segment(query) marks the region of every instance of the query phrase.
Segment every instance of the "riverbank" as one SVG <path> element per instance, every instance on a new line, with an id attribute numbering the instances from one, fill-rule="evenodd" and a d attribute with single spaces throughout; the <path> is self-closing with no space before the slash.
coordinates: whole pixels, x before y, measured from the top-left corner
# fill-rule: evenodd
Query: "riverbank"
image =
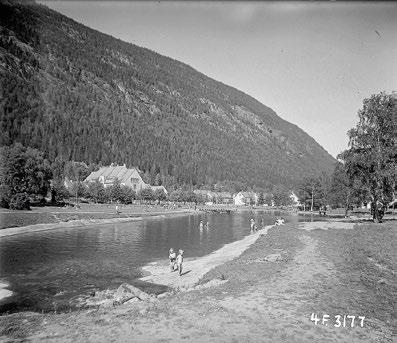
<path id="1" fill-rule="evenodd" d="M 116 204 L 87 204 L 83 203 L 78 207 L 56 207 L 52 206 L 38 207 L 34 207 L 29 211 L 18 211 L 14 210 L 0 209 L 0 229 L 15 227 L 19 227 L 38 224 L 52 224 L 62 222 L 68 222 L 74 220 L 89 220 L 108 219 L 134 217 L 164 214 L 175 211 L 179 211 L 194 210 L 191 206 L 174 205 L 164 204 L 160 205 L 156 204 L 151 205 L 147 204 L 118 205 L 119 213 L 116 213 Z"/>
<path id="2" fill-rule="evenodd" d="M 129 208 L 122 208 L 122 212 L 118 214 L 113 211 L 113 207 L 107 206 L 100 207 L 96 206 L 87 211 L 86 207 L 73 211 L 66 209 L 51 208 L 52 211 L 47 208 L 39 208 L 36 212 L 24 211 L 3 211 L 0 213 L 2 225 L 2 229 L 0 229 L 0 237 L 4 237 L 14 235 L 63 228 L 90 227 L 94 225 L 101 225 L 143 220 L 147 218 L 165 218 L 170 216 L 174 216 L 201 213 L 189 208 L 182 208 L 173 210 L 163 208 L 160 206 L 129 206 Z M 10 225 L 11 222 L 27 223 L 36 222 L 38 219 L 39 223 L 29 225 L 15 226 Z M 31 216 L 34 218 L 20 218 L 24 216 Z"/>
<path id="3" fill-rule="evenodd" d="M 142 268 L 145 273 L 149 273 L 149 275 L 141 278 L 142 281 L 154 283 L 167 286 L 179 290 L 185 290 L 195 286 L 202 278 L 207 273 L 214 268 L 238 257 L 256 241 L 261 235 L 266 235 L 268 230 L 274 226 L 271 225 L 251 234 L 236 242 L 230 243 L 208 255 L 199 258 L 191 259 L 185 259 L 183 266 L 183 275 L 179 276 L 177 272 L 170 273 L 169 261 L 165 260 L 160 262 L 153 262 Z"/>
<path id="4" fill-rule="evenodd" d="M 218 287 L 198 288 L 189 292 L 180 292 L 152 302 L 142 302 L 111 308 L 91 309 L 73 313 L 53 314 L 20 313 L 0 317 L 0 341 L 55 342 L 106 342 L 113 341 L 156 342 L 162 341 L 187 342 L 257 342 L 261 341 L 284 342 L 392 342 L 392 331 L 396 324 L 395 310 L 396 286 L 393 281 L 396 273 L 396 242 L 397 226 L 395 222 L 380 224 L 349 225 L 338 224 L 338 228 L 333 227 L 331 222 L 322 222 L 314 228 L 305 229 L 307 224 L 288 225 L 271 228 L 266 235 L 261 236 L 238 257 L 212 269 L 199 280 L 202 286 L 213 280 L 224 280 Z M 344 315 L 355 315 L 356 320 L 352 328 L 350 319 L 346 325 L 338 326 L 336 319 L 339 314 L 343 320 Z M 313 314 L 322 320 L 324 315 L 330 315 L 326 326 L 311 320 Z M 365 316 L 362 328 L 357 316 Z M 280 256 L 271 260 L 269 256 Z"/>

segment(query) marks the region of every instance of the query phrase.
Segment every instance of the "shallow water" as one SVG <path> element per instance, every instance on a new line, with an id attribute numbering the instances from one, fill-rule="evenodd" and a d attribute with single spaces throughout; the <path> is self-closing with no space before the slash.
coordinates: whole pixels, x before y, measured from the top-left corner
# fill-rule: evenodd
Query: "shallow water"
<path id="1" fill-rule="evenodd" d="M 13 292 L 12 296 L 0 300 L 0 312 L 29 310 L 38 311 L 64 311 L 72 308 L 75 301 L 79 296 L 98 290 L 117 287 L 123 282 L 131 283 L 154 293 L 159 293 L 165 290 L 163 286 L 144 283 L 137 279 L 142 276 L 140 268 L 151 261 L 167 259 L 169 248 L 183 249 L 185 258 L 202 256 L 220 248 L 225 244 L 238 240 L 250 233 L 249 220 L 252 216 L 259 227 L 262 217 L 264 225 L 273 224 L 280 212 L 257 212 L 245 211 L 228 214 L 191 215 L 158 219 L 149 218 L 140 222 L 133 222 L 94 226 L 92 227 L 60 229 L 0 238 L 0 282 Z M 199 225 L 200 220 L 210 223 L 208 229 L 200 230 Z M 298 217 L 285 214 L 286 221 L 298 221 Z"/>

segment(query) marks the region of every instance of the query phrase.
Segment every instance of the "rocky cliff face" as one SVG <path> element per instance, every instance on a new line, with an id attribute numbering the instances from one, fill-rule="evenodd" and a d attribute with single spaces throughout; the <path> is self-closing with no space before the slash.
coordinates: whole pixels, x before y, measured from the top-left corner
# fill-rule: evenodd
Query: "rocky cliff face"
<path id="1" fill-rule="evenodd" d="M 151 51 L 119 40 L 84 26 L 54 11 L 33 2 L 15 2 L 0 0 L 0 28 L 1 114 L 1 144 L 11 144 L 16 141 L 45 151 L 50 159 L 60 156 L 69 159 L 107 164 L 114 162 L 137 166 L 161 182 L 196 185 L 223 181 L 250 186 L 256 185 L 268 188 L 275 184 L 295 185 L 303 175 L 332 169 L 334 160 L 317 142 L 298 127 L 278 117 L 274 111 L 242 92 L 212 79 L 184 64 Z"/>

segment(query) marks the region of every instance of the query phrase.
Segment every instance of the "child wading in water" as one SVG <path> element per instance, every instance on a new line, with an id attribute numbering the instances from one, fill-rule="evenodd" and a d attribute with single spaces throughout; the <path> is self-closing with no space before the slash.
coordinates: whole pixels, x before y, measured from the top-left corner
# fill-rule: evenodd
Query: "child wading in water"
<path id="1" fill-rule="evenodd" d="M 181 276 L 182 272 L 183 254 L 183 250 L 179 250 L 179 253 L 176 260 L 177 264 L 177 267 L 179 271 L 179 275 Z"/>
<path id="2" fill-rule="evenodd" d="M 170 265 L 171 272 L 173 272 L 175 270 L 176 254 L 173 249 L 172 247 L 169 251 L 169 255 Z"/>

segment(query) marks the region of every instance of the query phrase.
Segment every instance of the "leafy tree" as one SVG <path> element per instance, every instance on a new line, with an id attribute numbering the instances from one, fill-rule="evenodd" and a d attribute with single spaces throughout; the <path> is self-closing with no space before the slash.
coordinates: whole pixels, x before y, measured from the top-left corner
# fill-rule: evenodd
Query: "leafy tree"
<path id="1" fill-rule="evenodd" d="M 396 100 L 391 96 L 382 92 L 363 100 L 363 107 L 358 111 L 359 121 L 355 128 L 348 131 L 349 141 L 349 149 L 338 155 L 344 162 L 346 171 L 349 178 L 350 182 L 358 181 L 361 185 L 363 191 L 370 194 L 372 209 L 373 220 L 380 222 L 386 209 L 388 204 L 393 198 L 394 193 L 396 189 L 397 167 L 397 109 Z"/>
<path id="2" fill-rule="evenodd" d="M 174 190 L 174 191 L 170 193 L 169 198 L 169 200 L 174 202 L 177 201 L 181 201 L 179 200 L 181 197 L 181 190 Z"/>
<path id="3" fill-rule="evenodd" d="M 290 197 L 290 191 L 283 186 L 282 185 L 278 185 L 274 187 L 272 192 L 273 194 L 273 200 L 276 206 L 286 206 L 291 205 L 292 201 Z"/>
<path id="4" fill-rule="evenodd" d="M 205 196 L 201 194 L 196 194 L 196 199 L 197 203 L 204 204 L 207 200 L 206 196 Z"/>
<path id="5" fill-rule="evenodd" d="M 163 189 L 159 189 L 154 192 L 154 198 L 159 201 L 163 201 L 167 199 L 167 196 Z"/>
<path id="6" fill-rule="evenodd" d="M 0 188 L 6 192 L 2 196 L 2 203 L 6 206 L 16 194 L 23 194 L 29 197 L 40 196 L 45 198 L 50 188 L 50 181 L 52 174 L 49 162 L 44 158 L 44 154 L 38 150 L 24 147 L 21 143 L 17 143 L 12 146 L 0 147 Z M 22 195 L 18 198 L 22 198 Z"/>
<path id="7" fill-rule="evenodd" d="M 30 202 L 29 198 L 26 193 L 16 193 L 11 197 L 9 205 L 9 208 L 15 210 L 29 210 L 30 208 Z"/>
<path id="8" fill-rule="evenodd" d="M 136 198 L 136 194 L 134 190 L 130 187 L 123 185 L 122 185 L 120 190 L 120 194 L 118 198 L 119 201 L 124 204 L 128 204 L 132 203 L 132 200 Z"/>
<path id="9" fill-rule="evenodd" d="M 263 192 L 260 192 L 258 198 L 258 202 L 257 200 L 258 205 L 263 205 L 265 203 L 265 199 L 264 194 Z"/>
<path id="10" fill-rule="evenodd" d="M 297 190 L 297 195 L 300 201 L 305 207 L 310 208 L 311 211 L 324 205 L 328 205 L 328 199 L 330 183 L 330 175 L 322 173 L 314 176 L 309 176 L 303 179 L 299 186 Z"/>
<path id="11" fill-rule="evenodd" d="M 181 193 L 183 194 L 181 201 L 188 202 L 197 203 L 197 195 L 191 190 L 190 190 L 186 192 Z"/>
<path id="12" fill-rule="evenodd" d="M 68 187 L 69 196 L 71 197 L 75 197 L 76 199 L 80 197 L 83 197 L 87 195 L 87 189 L 85 185 L 81 182 L 73 181 L 75 182 L 71 182 L 69 189 Z"/>
<path id="13" fill-rule="evenodd" d="M 273 205 L 273 195 L 271 193 L 267 193 L 265 196 L 264 200 L 264 204 L 268 204 L 266 205 L 271 206 Z"/>
<path id="14" fill-rule="evenodd" d="M 106 202 L 107 199 L 105 189 L 102 183 L 97 180 L 96 181 L 88 183 L 87 190 L 87 196 L 91 199 L 96 202 L 102 203 Z"/>
<path id="15" fill-rule="evenodd" d="M 71 161 L 67 161 L 64 165 L 64 177 L 66 177 L 73 181 L 80 182 L 84 181 L 86 177 L 90 174 L 90 170 L 86 163 L 82 162 Z M 61 164 L 61 161 L 57 163 Z"/>
<path id="16" fill-rule="evenodd" d="M 64 184 L 61 180 L 57 179 L 53 179 L 52 183 L 51 184 L 51 202 L 54 203 L 62 202 L 65 199 L 70 197 L 70 193 L 69 192 L 64 185 Z"/>
<path id="17" fill-rule="evenodd" d="M 155 199 L 153 190 L 149 187 L 145 187 L 147 188 L 143 188 L 138 194 L 138 195 L 140 199 L 150 201 Z"/>
<path id="18" fill-rule="evenodd" d="M 346 171 L 345 166 L 342 162 L 338 162 L 335 167 L 331 180 L 330 189 L 329 202 L 332 207 L 341 207 L 345 208 L 345 215 L 347 215 L 348 210 L 354 206 L 358 206 L 362 203 L 368 201 L 368 193 L 363 191 L 362 183 L 358 180 L 350 180 L 348 176 Z"/>

